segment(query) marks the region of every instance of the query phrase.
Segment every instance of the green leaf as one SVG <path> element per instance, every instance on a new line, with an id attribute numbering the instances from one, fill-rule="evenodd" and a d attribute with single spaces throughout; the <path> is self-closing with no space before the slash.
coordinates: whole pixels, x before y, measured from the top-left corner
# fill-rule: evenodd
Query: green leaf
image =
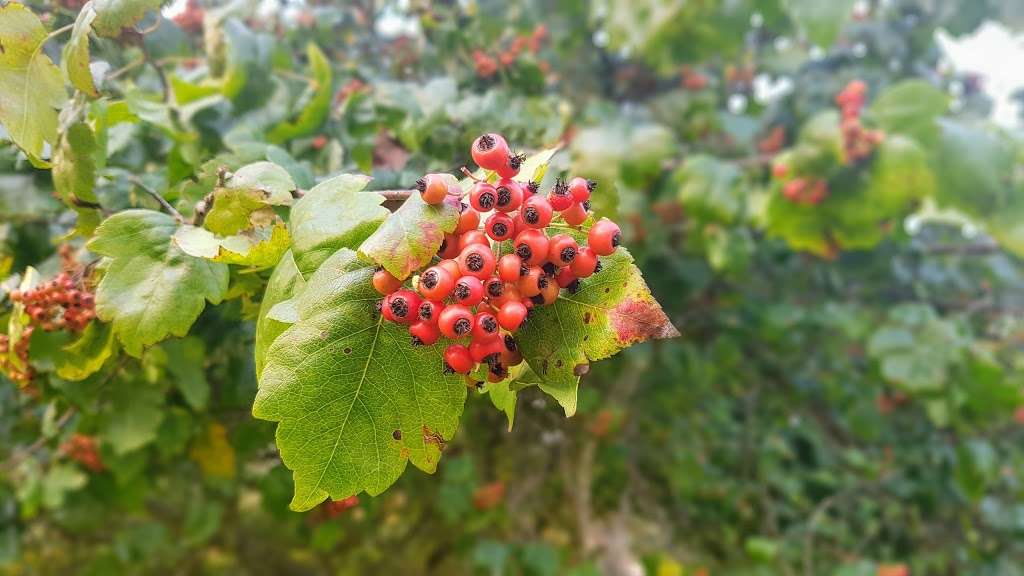
<path id="1" fill-rule="evenodd" d="M 104 275 L 97 289 L 96 309 L 99 319 L 113 323 L 114 332 L 129 354 L 139 357 L 144 347 L 160 341 L 171 335 L 184 336 L 205 306 L 205 300 L 218 304 L 227 290 L 228 271 L 225 265 L 189 256 L 172 243 L 172 237 L 178 226 L 169 215 L 147 210 L 127 210 L 110 217 L 97 228 L 95 237 L 87 244 L 90 250 L 107 258 Z"/>
<path id="2" fill-rule="evenodd" d="M 0 53 L 0 122 L 5 128 L 12 141 L 22 149 L 33 163 L 45 165 L 40 158 L 44 143 L 56 144 L 57 138 L 57 110 L 64 106 L 67 96 L 60 70 L 43 51 L 43 46 L 49 36 L 38 18 L 22 4 L 12 3 L 0 6 L 0 45 L 3 49 Z"/>
<path id="3" fill-rule="evenodd" d="M 654 299 L 628 251 L 620 247 L 614 254 L 601 259 L 603 267 L 601 272 L 580 281 L 580 288 L 574 295 L 564 291 L 552 305 L 534 308 L 528 320 L 517 336 L 525 360 L 544 385 L 555 389 L 561 399 L 574 399 L 580 375 L 587 371 L 590 362 L 607 358 L 627 347 L 647 340 L 677 337 L 679 333 Z"/>
<path id="4" fill-rule="evenodd" d="M 495 408 L 505 413 L 508 420 L 508 430 L 511 431 L 513 427 L 517 400 L 517 391 L 511 389 L 510 381 L 506 380 L 501 382 L 493 383 L 487 383 L 482 391 L 487 394 Z"/>
<path id="5" fill-rule="evenodd" d="M 383 492 L 402 474 L 408 462 L 427 472 L 434 472 L 444 443 L 454 435 L 468 390 L 460 378 L 442 374 L 442 345 L 413 348 L 405 328 L 383 321 L 374 304 L 379 299 L 370 282 L 374 268 L 360 261 L 350 249 L 341 249 L 322 264 L 298 297 L 299 321 L 283 332 L 270 346 L 253 409 L 255 417 L 279 422 L 276 439 L 285 465 L 294 472 L 295 494 L 291 506 L 296 511 L 308 510 L 328 497 L 338 500 L 364 490 L 373 495 Z"/>
<path id="6" fill-rule="evenodd" d="M 706 219 L 728 223 L 734 221 L 740 214 L 744 206 L 743 194 L 736 186 L 741 174 L 738 168 L 731 164 L 706 155 L 695 155 L 687 158 L 683 166 L 674 174 L 673 179 L 679 186 L 679 199 L 687 209 Z"/>
<path id="7" fill-rule="evenodd" d="M 311 274 L 332 254 L 342 247 L 355 249 L 374 232 L 389 215 L 389 211 L 381 205 L 384 197 L 375 193 L 363 191 L 370 178 L 362 175 L 343 174 L 322 182 L 310 190 L 293 205 L 289 218 L 289 226 L 292 236 L 296 263 L 304 275 Z"/>
<path id="8" fill-rule="evenodd" d="M 92 29 L 92 25 L 97 16 L 91 3 L 87 3 L 80 12 L 74 24 L 70 39 L 63 49 L 61 67 L 64 74 L 70 84 L 87 95 L 94 98 L 99 96 L 90 68 L 89 35 Z"/>
<path id="9" fill-rule="evenodd" d="M 84 472 L 69 464 L 54 464 L 43 477 L 41 486 L 42 492 L 42 504 L 49 509 L 58 509 L 63 506 L 68 493 L 73 492 L 85 486 L 88 479 Z"/>
<path id="10" fill-rule="evenodd" d="M 101 438 L 111 446 L 117 455 L 123 455 L 136 450 L 154 441 L 165 414 L 163 390 L 151 384 L 138 381 L 126 381 L 120 380 L 115 382 L 112 393 L 112 401 L 105 413 L 101 431 Z"/>
<path id="11" fill-rule="evenodd" d="M 264 161 L 244 166 L 227 178 L 223 185 L 213 191 L 213 205 L 206 216 L 204 224 L 207 229 L 223 236 L 230 236 L 252 227 L 264 224 L 275 218 L 270 206 L 289 205 L 292 201 L 291 192 L 297 188 L 286 170 L 270 162 Z"/>
<path id="12" fill-rule="evenodd" d="M 549 148 L 531 155 L 524 161 L 520 167 L 520 179 L 525 176 L 527 181 L 542 182 L 547 171 L 550 161 L 554 154 L 560 150 L 560 146 Z"/>
<path id="13" fill-rule="evenodd" d="M 427 205 L 418 194 L 411 194 L 399 209 L 388 217 L 359 247 L 359 254 L 382 266 L 397 278 L 403 279 L 430 262 L 440 247 L 446 233 L 452 232 L 457 225 L 459 214 L 459 201 L 450 196 L 441 205 Z"/>
<path id="14" fill-rule="evenodd" d="M 785 6 L 790 15 L 810 41 L 824 48 L 829 48 L 838 36 L 843 26 L 850 18 L 856 0 L 785 0 Z"/>
<path id="15" fill-rule="evenodd" d="M 953 324 L 938 317 L 929 306 L 907 304 L 891 309 L 887 323 L 874 332 L 868 343 L 867 350 L 869 355 L 880 363 L 882 375 L 890 382 L 911 391 L 938 390 L 945 386 L 951 366 L 960 358 L 965 345 L 964 341 Z"/>
<path id="16" fill-rule="evenodd" d="M 83 235 L 91 235 L 101 216 L 98 209 L 81 206 L 80 202 L 99 203 L 94 191 L 96 176 L 96 156 L 98 152 L 94 135 L 88 124 L 80 122 L 71 125 L 59 138 L 59 144 L 55 149 L 52 161 L 52 174 L 54 187 L 62 200 L 78 213 L 77 231 Z"/>
<path id="17" fill-rule="evenodd" d="M 206 348 L 204 343 L 199 337 L 189 336 L 181 339 L 173 339 L 165 342 L 160 346 L 167 353 L 167 370 L 173 378 L 175 384 L 190 407 L 194 410 L 204 410 L 208 404 L 210 393 L 210 386 L 205 374 L 204 365 L 206 354 Z"/>
<path id="18" fill-rule="evenodd" d="M 93 23 L 93 27 L 97 34 L 104 37 L 114 38 L 120 36 L 122 29 L 134 25 L 143 18 L 148 11 L 159 9 L 164 0 L 93 0 L 92 4 L 97 16 Z"/>
<path id="19" fill-rule="evenodd" d="M 255 362 L 257 379 L 261 376 L 266 359 L 266 353 L 273 341 L 288 327 L 288 323 L 283 322 L 270 316 L 270 312 L 277 305 L 283 302 L 291 300 L 294 296 L 302 292 L 305 287 L 305 281 L 294 260 L 293 254 L 290 250 L 284 254 L 268 281 L 261 304 L 256 325 L 255 354 Z"/>
<path id="20" fill-rule="evenodd" d="M 332 77 L 332 70 L 326 57 L 315 43 L 310 42 L 307 46 L 307 56 L 309 63 L 309 73 L 313 80 L 309 88 L 311 94 L 306 105 L 294 121 L 281 123 L 271 129 L 267 135 L 268 142 L 281 143 L 299 137 L 309 135 L 318 129 L 327 117 L 333 96 Z"/>
<path id="21" fill-rule="evenodd" d="M 234 264 L 257 268 L 267 268 L 276 265 L 285 251 L 289 250 L 290 240 L 287 228 L 283 222 L 277 221 L 271 225 L 258 227 L 227 237 L 219 237 L 206 229 L 187 225 L 181 226 L 175 233 L 173 238 L 176 245 L 186 254 L 228 264 Z"/>
<path id="22" fill-rule="evenodd" d="M 66 380 L 80 381 L 98 371 L 114 352 L 115 348 L 112 328 L 110 324 L 93 321 L 86 328 L 78 339 L 64 348 L 62 353 L 58 360 L 57 375 Z"/>
<path id="23" fill-rule="evenodd" d="M 924 80 L 908 80 L 891 86 L 878 96 L 867 111 L 867 118 L 889 134 L 904 134 L 916 139 L 921 145 L 930 146 L 938 139 L 938 127 L 936 120 L 947 112 L 950 99 L 944 92 Z"/>

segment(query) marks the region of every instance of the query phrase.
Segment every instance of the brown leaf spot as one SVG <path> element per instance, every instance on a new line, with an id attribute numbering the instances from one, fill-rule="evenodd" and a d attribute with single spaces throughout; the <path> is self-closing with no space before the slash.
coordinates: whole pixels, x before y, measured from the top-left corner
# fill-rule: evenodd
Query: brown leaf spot
<path id="1" fill-rule="evenodd" d="M 440 450 L 444 449 L 446 443 L 443 437 L 439 434 L 431 430 L 428 426 L 424 425 L 422 428 L 423 440 L 425 444 L 436 444 Z"/>
<path id="2" fill-rule="evenodd" d="M 343 351 L 346 355 L 351 353 L 352 351 L 351 347 L 345 347 Z"/>
<path id="3" fill-rule="evenodd" d="M 403 446 L 400 450 L 400 458 L 404 459 L 408 459 L 410 455 L 410 451 L 409 448 Z"/>
<path id="4" fill-rule="evenodd" d="M 583 316 L 583 320 L 584 324 L 589 324 L 592 319 L 592 315 L 590 311 L 586 311 Z"/>
<path id="5" fill-rule="evenodd" d="M 397 441 L 402 439 L 402 434 L 401 430 L 397 429 L 393 431 L 392 435 L 393 439 Z"/>
<path id="6" fill-rule="evenodd" d="M 556 362 L 556 367 L 560 369 L 561 368 L 562 368 L 564 364 L 562 360 L 560 359 L 559 358 Z"/>
<path id="7" fill-rule="evenodd" d="M 543 374 L 547 374 L 549 366 L 549 362 L 545 359 L 542 363 L 542 372 Z"/>
<path id="8" fill-rule="evenodd" d="M 651 339 L 670 338 L 679 336 L 678 330 L 674 327 L 656 302 L 628 299 L 621 302 L 614 308 L 609 316 L 612 324 L 616 331 L 619 342 L 624 345 L 641 342 Z"/>

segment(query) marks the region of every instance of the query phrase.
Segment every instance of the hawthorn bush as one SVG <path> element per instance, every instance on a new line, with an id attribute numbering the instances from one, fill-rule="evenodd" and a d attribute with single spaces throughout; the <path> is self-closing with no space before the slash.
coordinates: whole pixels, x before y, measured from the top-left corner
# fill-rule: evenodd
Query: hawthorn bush
<path id="1" fill-rule="evenodd" d="M 578 2 L 177 2 L 168 10 L 158 0 L 0 1 L 0 320 L 0 574 L 708 574 L 877 576 L 1024 573 L 1022 318 L 1024 314 L 1024 147 L 1018 125 L 993 124 L 984 82 L 944 61 L 936 33 L 962 37 L 990 20 L 1012 29 L 1024 23 L 1024 12 L 1011 1 L 597 0 Z"/>

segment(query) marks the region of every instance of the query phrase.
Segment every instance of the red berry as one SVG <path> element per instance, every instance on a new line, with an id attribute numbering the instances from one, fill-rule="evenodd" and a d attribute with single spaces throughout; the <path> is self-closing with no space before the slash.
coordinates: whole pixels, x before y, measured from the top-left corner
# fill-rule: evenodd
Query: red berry
<path id="1" fill-rule="evenodd" d="M 490 278 L 484 282 L 484 292 L 489 301 L 493 299 L 500 299 L 504 295 L 505 289 L 504 283 L 498 278 Z"/>
<path id="2" fill-rule="evenodd" d="M 581 246 L 578 250 L 575 258 L 569 267 L 573 275 L 578 278 L 586 278 L 590 276 L 594 273 L 598 263 L 598 259 L 592 248 L 588 246 Z"/>
<path id="3" fill-rule="evenodd" d="M 476 362 L 484 362 L 490 357 L 496 356 L 500 354 L 504 348 L 504 346 L 500 338 L 493 337 L 486 340 L 473 339 L 469 347 L 470 356 Z"/>
<path id="4" fill-rule="evenodd" d="M 450 294 L 455 284 L 455 279 L 446 269 L 439 266 L 432 266 L 422 273 L 419 278 L 418 289 L 420 293 L 429 300 L 442 300 Z"/>
<path id="5" fill-rule="evenodd" d="M 502 328 L 511 332 L 518 330 L 527 315 L 528 311 L 527 307 L 520 301 L 508 301 L 502 305 L 498 312 L 497 317 L 499 323 Z"/>
<path id="6" fill-rule="evenodd" d="M 428 174 L 417 181 L 416 188 L 420 192 L 423 199 L 427 204 L 439 204 L 443 202 L 448 193 L 448 178 L 442 174 Z"/>
<path id="7" fill-rule="evenodd" d="M 565 181 L 558 178 L 554 187 L 548 196 L 548 200 L 553 210 L 560 212 L 570 207 L 573 203 L 573 198 Z"/>
<path id="8" fill-rule="evenodd" d="M 455 232 L 457 234 L 463 234 L 478 228 L 480 220 L 480 214 L 478 211 L 471 207 L 465 205 L 460 215 L 458 223 Z"/>
<path id="9" fill-rule="evenodd" d="M 575 202 L 580 203 L 587 201 L 590 197 L 592 192 L 596 187 L 596 183 L 580 177 L 574 177 L 569 184 L 569 191 Z"/>
<path id="10" fill-rule="evenodd" d="M 569 267 L 559 269 L 555 277 L 556 283 L 561 288 L 566 288 L 576 281 L 577 277 L 572 272 Z"/>
<path id="11" fill-rule="evenodd" d="M 511 238 L 514 232 L 514 224 L 512 218 L 497 211 L 489 217 L 485 224 L 485 231 L 488 236 L 494 240 L 499 242 Z"/>
<path id="12" fill-rule="evenodd" d="M 490 243 L 485 233 L 480 230 L 472 230 L 459 237 L 458 246 L 458 252 L 452 258 L 457 257 L 466 247 L 474 244 L 489 247 Z"/>
<path id="13" fill-rule="evenodd" d="M 523 192 L 520 184 L 508 178 L 505 178 L 498 182 L 495 188 L 497 196 L 494 208 L 501 212 L 510 212 L 519 208 L 522 203 L 523 197 Z"/>
<path id="14" fill-rule="evenodd" d="M 453 279 L 460 277 L 462 273 L 456 260 L 454 259 L 445 259 L 438 262 L 437 266 L 444 269 L 449 272 Z"/>
<path id="15" fill-rule="evenodd" d="M 588 215 L 583 203 L 575 203 L 561 213 L 563 220 L 568 224 L 572 226 L 578 226 L 584 223 L 587 219 Z"/>
<path id="16" fill-rule="evenodd" d="M 460 254 L 457 259 L 461 271 L 463 275 L 470 275 L 482 280 L 489 278 L 494 271 L 496 265 L 493 252 L 489 245 L 472 244 L 466 247 Z"/>
<path id="17" fill-rule="evenodd" d="M 526 264 L 530 266 L 538 266 L 544 263 L 548 256 L 549 240 L 547 236 L 541 230 L 528 229 L 520 233 L 516 238 L 514 242 L 514 248 L 515 252 L 522 260 Z"/>
<path id="18" fill-rule="evenodd" d="M 540 267 L 531 267 L 525 276 L 521 277 L 517 284 L 522 296 L 529 298 L 540 294 L 544 287 L 549 283 L 549 279 Z"/>
<path id="19" fill-rule="evenodd" d="M 468 307 L 460 304 L 454 304 L 444 308 L 439 315 L 438 320 L 438 327 L 441 333 L 445 336 L 452 339 L 457 339 L 468 335 L 472 329 L 474 319 L 473 314 Z"/>
<path id="20" fill-rule="evenodd" d="M 493 186 L 485 182 L 478 182 L 470 189 L 470 203 L 473 208 L 481 212 L 488 212 L 494 209 L 497 199 L 497 192 Z"/>
<path id="21" fill-rule="evenodd" d="M 402 285 L 402 281 L 396 278 L 385 269 L 381 269 L 374 273 L 372 280 L 373 287 L 382 295 L 387 295 L 399 289 Z"/>
<path id="22" fill-rule="evenodd" d="M 517 343 L 514 337 L 509 334 L 505 334 L 503 337 L 503 350 L 500 354 L 500 361 L 502 365 L 508 367 L 515 366 L 522 362 L 523 358 L 521 353 L 519 352 Z"/>
<path id="23" fill-rule="evenodd" d="M 526 159 L 525 155 L 517 155 L 509 154 L 501 165 L 495 169 L 499 176 L 503 178 L 512 178 L 518 175 L 521 165 Z"/>
<path id="24" fill-rule="evenodd" d="M 588 244 L 597 255 L 604 256 L 612 254 L 621 242 L 621 232 L 619 226 L 610 220 L 603 218 L 591 227 L 588 236 Z"/>
<path id="25" fill-rule="evenodd" d="M 499 334 L 499 325 L 495 316 L 489 312 L 479 312 L 475 315 L 474 324 L 472 331 L 472 336 L 475 341 L 487 341 L 498 338 Z"/>
<path id="26" fill-rule="evenodd" d="M 557 298 L 560 292 L 560 288 L 555 279 L 545 278 L 546 281 L 541 288 L 540 293 L 537 295 L 541 298 L 541 302 L 545 305 L 553 303 Z"/>
<path id="27" fill-rule="evenodd" d="M 422 300 L 417 312 L 417 320 L 420 322 L 426 322 L 436 325 L 440 314 L 444 307 L 443 303 L 436 301 Z"/>
<path id="28" fill-rule="evenodd" d="M 504 138 L 499 134 L 492 133 L 482 135 L 475 140 L 471 149 L 471 154 L 474 161 L 477 165 L 486 170 L 496 170 L 507 162 L 508 157 L 510 154 L 508 145 Z"/>
<path id="29" fill-rule="evenodd" d="M 547 199 L 541 196 L 538 195 L 527 198 L 524 202 L 520 214 L 523 222 L 526 227 L 536 229 L 543 229 L 549 225 L 552 217 L 553 210 Z"/>
<path id="30" fill-rule="evenodd" d="M 506 254 L 500 258 L 497 264 L 497 273 L 499 278 L 505 282 L 514 282 L 518 280 L 520 275 L 520 271 L 522 266 L 522 260 L 517 254 Z"/>
<path id="31" fill-rule="evenodd" d="M 390 312 L 390 316 L 393 321 L 404 324 L 411 324 L 416 317 L 421 300 L 415 292 L 407 289 L 403 289 L 392 293 L 387 296 L 384 301 L 382 311 L 386 310 Z"/>
<path id="32" fill-rule="evenodd" d="M 437 254 L 442 258 L 453 258 L 458 255 L 460 249 L 461 237 L 453 234 L 446 233 Z"/>
<path id="33" fill-rule="evenodd" d="M 444 361 L 448 369 L 456 373 L 467 374 L 473 370 L 474 364 L 469 351 L 464 345 L 454 344 L 447 347 L 444 353 Z"/>
<path id="34" fill-rule="evenodd" d="M 411 325 L 409 331 L 413 338 L 412 345 L 431 345 L 437 342 L 440 336 L 439 328 L 434 324 L 427 322 L 420 321 Z"/>
<path id="35" fill-rule="evenodd" d="M 459 303 L 468 306 L 474 306 L 478 304 L 482 301 L 484 294 L 483 282 L 475 276 L 462 276 L 456 283 L 452 293 L 453 298 Z"/>
<path id="36" fill-rule="evenodd" d="M 575 240 L 570 236 L 566 234 L 558 234 L 550 239 L 547 259 L 558 267 L 568 266 L 576 257 L 578 246 Z"/>
<path id="37" fill-rule="evenodd" d="M 507 302 L 512 301 L 518 301 L 522 299 L 522 294 L 518 287 L 517 283 L 505 283 L 503 287 L 501 296 L 494 298 L 489 298 L 490 305 L 497 310 Z"/>

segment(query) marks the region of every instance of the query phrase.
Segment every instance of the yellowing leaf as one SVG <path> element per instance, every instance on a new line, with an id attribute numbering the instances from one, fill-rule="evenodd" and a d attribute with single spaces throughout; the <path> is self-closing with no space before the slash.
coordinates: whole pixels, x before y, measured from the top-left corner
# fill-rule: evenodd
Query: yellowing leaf
<path id="1" fill-rule="evenodd" d="M 439 205 L 427 205 L 418 194 L 412 194 L 397 211 L 387 217 L 377 230 L 359 246 L 360 255 L 370 259 L 386 269 L 397 278 L 404 279 L 430 261 L 438 251 L 446 233 L 452 232 L 457 224 L 459 212 L 458 201 L 451 197 Z"/>
<path id="2" fill-rule="evenodd" d="M 212 478 L 233 479 L 236 474 L 236 457 L 235 452 L 227 437 L 227 430 L 223 425 L 217 422 L 211 422 L 202 435 L 195 439 L 189 451 L 190 458 L 197 463 L 205 476 Z"/>
<path id="3" fill-rule="evenodd" d="M 43 46 L 47 39 L 47 32 L 38 18 L 22 4 L 12 3 L 0 7 L 0 45 L 3 49 L 0 53 L 0 119 L 14 143 L 18 145 L 35 164 L 42 164 L 43 143 L 55 144 L 57 139 L 57 110 L 63 106 L 67 96 L 60 70 L 43 51 Z"/>

